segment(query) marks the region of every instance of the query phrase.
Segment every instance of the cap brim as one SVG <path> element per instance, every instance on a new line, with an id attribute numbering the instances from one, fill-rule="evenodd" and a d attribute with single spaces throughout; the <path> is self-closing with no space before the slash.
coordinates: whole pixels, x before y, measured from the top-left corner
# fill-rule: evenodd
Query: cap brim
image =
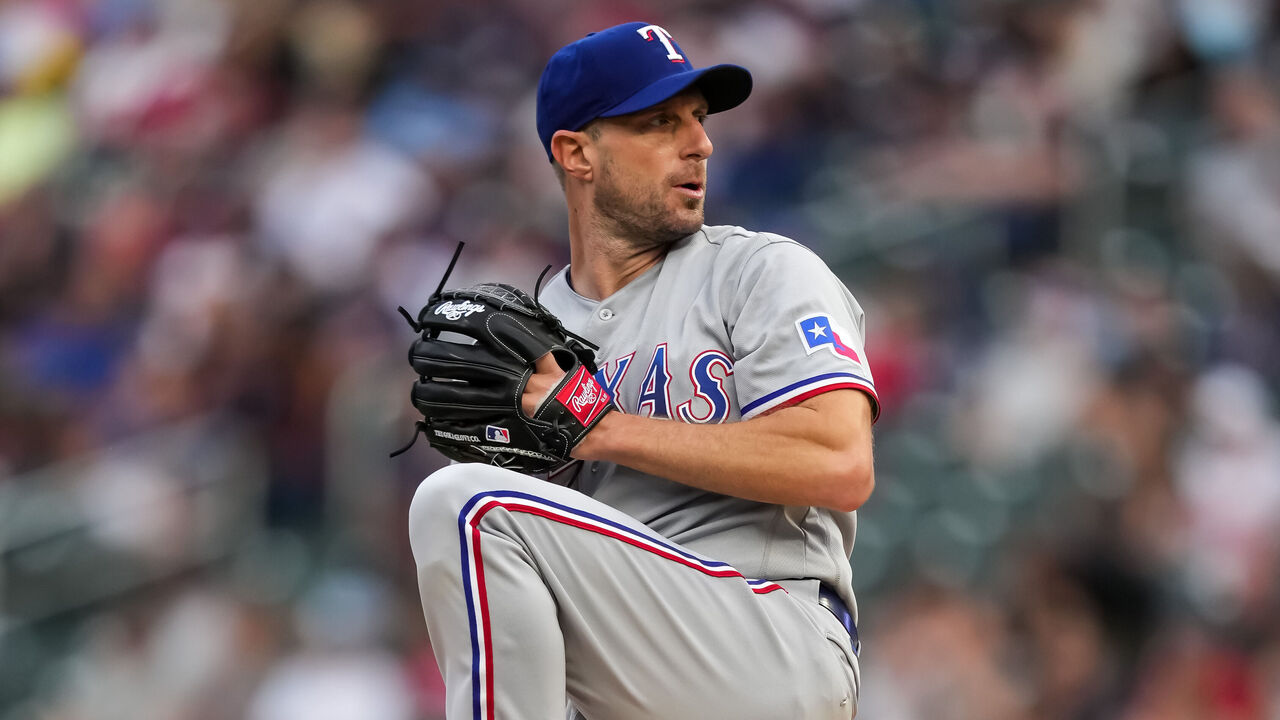
<path id="1" fill-rule="evenodd" d="M 639 111 L 660 103 L 695 85 L 701 90 L 708 104 L 708 113 L 716 113 L 733 108 L 745 101 L 750 94 L 752 87 L 752 79 L 749 71 L 738 65 L 722 64 L 666 77 L 644 88 L 612 108 L 600 114 L 599 117 L 614 117 Z"/>

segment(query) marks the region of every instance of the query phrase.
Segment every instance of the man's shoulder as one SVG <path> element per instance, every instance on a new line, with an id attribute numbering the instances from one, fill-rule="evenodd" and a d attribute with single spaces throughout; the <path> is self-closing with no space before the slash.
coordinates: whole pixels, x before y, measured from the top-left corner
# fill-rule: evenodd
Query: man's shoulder
<path id="1" fill-rule="evenodd" d="M 716 264 L 730 263 L 741 268 L 749 264 L 770 263 L 798 264 L 803 267 L 826 265 L 814 251 L 796 240 L 775 233 L 756 231 L 731 225 L 703 226 L 700 234 L 702 251 L 716 254 Z"/>
<path id="2" fill-rule="evenodd" d="M 761 248 L 776 244 L 783 244 L 800 245 L 796 241 L 784 236 L 772 233 L 751 230 L 739 226 L 725 225 L 714 226 L 706 225 L 701 230 L 700 235 L 705 243 L 722 251 L 741 252 L 749 254 Z"/>

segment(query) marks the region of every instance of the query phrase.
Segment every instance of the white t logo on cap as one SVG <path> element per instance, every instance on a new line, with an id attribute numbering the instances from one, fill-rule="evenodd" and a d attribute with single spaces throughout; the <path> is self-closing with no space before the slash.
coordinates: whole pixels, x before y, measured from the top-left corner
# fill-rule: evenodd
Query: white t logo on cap
<path id="1" fill-rule="evenodd" d="M 664 46 L 668 52 L 667 58 L 673 62 L 678 62 L 682 63 L 686 61 L 684 57 L 678 52 L 671 42 L 672 35 L 662 27 L 655 25 L 647 25 L 637 29 L 637 33 L 647 41 L 651 41 L 656 37 Z"/>

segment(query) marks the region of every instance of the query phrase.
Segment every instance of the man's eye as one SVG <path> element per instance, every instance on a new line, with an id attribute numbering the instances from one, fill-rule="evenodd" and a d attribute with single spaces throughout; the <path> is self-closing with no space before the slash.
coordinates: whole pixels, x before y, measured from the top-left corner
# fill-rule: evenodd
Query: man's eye
<path id="1" fill-rule="evenodd" d="M 665 125 L 670 123 L 670 117 L 663 115 L 659 115 L 652 118 L 649 122 L 649 124 L 656 127 Z"/>
<path id="2" fill-rule="evenodd" d="M 705 124 L 707 120 L 707 115 L 698 115 L 697 119 L 699 123 L 705 125 Z"/>

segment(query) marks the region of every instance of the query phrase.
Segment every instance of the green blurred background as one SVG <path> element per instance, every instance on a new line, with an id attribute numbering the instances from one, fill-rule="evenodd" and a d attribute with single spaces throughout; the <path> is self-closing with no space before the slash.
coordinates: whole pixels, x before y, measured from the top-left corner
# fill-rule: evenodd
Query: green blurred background
<path id="1" fill-rule="evenodd" d="M 388 461 L 411 428 L 406 328 L 394 309 L 425 301 L 458 239 L 469 243 L 452 283 L 501 280 L 529 288 L 544 264 L 568 261 L 562 197 L 533 131 L 534 86 L 553 50 L 593 29 L 640 18 L 668 27 L 696 63 L 739 62 L 754 71 L 757 90 L 742 108 L 712 118 L 708 221 L 786 234 L 817 250 L 843 278 L 868 312 L 867 347 L 885 410 L 876 428 L 877 491 L 862 511 L 852 569 L 862 611 L 863 717 L 871 720 L 1280 719 L 1280 102 L 1280 38 L 1272 3 L 1261 0 L 783 0 L 584 3 L 558 0 L 8 0 L 0 3 L 0 720 L 441 718 L 443 691 L 422 623 L 405 528 L 408 498 L 443 458 L 424 447 Z"/>

